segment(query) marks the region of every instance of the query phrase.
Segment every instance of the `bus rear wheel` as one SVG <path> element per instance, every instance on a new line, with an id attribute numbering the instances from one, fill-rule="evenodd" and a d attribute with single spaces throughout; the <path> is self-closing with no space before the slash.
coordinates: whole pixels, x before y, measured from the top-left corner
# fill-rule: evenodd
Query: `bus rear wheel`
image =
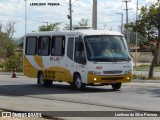
<path id="1" fill-rule="evenodd" d="M 85 89 L 86 85 L 87 84 L 82 83 L 82 80 L 80 75 L 78 74 L 76 74 L 74 78 L 74 85 L 77 90 L 81 90 Z"/>
<path id="2" fill-rule="evenodd" d="M 53 86 L 52 85 L 52 82 L 54 82 L 50 80 L 46 80 L 44 77 L 43 73 L 41 71 L 38 75 L 38 82 L 37 83 L 42 86 L 49 87 Z"/>
<path id="3" fill-rule="evenodd" d="M 113 90 L 117 90 L 121 88 L 122 83 L 116 83 L 111 85 Z"/>

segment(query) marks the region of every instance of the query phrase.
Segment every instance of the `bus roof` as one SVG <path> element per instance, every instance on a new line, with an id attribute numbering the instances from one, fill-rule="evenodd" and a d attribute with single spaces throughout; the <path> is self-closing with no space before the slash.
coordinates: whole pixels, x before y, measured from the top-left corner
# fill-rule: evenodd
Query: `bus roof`
<path id="1" fill-rule="evenodd" d="M 112 31 L 100 30 L 86 29 L 88 30 L 84 29 L 86 30 L 78 29 L 80 30 L 66 31 L 51 31 L 37 32 L 27 33 L 26 36 L 31 36 L 38 35 L 36 36 L 41 35 L 81 35 L 85 36 L 96 35 L 118 35 L 122 36 L 124 35 L 119 32 Z"/>

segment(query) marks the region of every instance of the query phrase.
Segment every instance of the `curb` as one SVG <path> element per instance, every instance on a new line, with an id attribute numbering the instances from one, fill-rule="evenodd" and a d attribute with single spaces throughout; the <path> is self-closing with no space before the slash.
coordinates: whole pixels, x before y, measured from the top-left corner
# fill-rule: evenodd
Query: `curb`
<path id="1" fill-rule="evenodd" d="M 0 75 L 12 75 L 14 73 L 10 72 L 0 72 Z M 17 76 L 24 76 L 24 74 L 22 73 L 16 73 Z"/>

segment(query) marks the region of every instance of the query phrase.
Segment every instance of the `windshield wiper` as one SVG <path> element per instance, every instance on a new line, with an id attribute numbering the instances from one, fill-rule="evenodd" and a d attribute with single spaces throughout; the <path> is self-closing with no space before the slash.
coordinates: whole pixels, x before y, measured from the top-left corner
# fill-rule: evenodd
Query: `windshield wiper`
<path id="1" fill-rule="evenodd" d="M 132 59 L 128 58 L 114 58 L 117 62 L 117 60 L 122 61 L 128 61 L 128 62 Z"/>
<path id="2" fill-rule="evenodd" d="M 94 61 L 107 62 L 105 61 L 110 62 L 115 62 L 117 61 L 113 58 L 109 59 L 110 58 L 92 58 L 93 62 Z"/>

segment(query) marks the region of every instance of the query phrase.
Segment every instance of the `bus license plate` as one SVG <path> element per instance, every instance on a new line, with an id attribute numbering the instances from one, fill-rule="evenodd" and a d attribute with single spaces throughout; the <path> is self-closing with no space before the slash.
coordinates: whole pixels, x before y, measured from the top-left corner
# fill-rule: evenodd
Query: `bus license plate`
<path id="1" fill-rule="evenodd" d="M 117 82 L 114 80 L 107 82 L 111 84 L 112 84 Z"/>

